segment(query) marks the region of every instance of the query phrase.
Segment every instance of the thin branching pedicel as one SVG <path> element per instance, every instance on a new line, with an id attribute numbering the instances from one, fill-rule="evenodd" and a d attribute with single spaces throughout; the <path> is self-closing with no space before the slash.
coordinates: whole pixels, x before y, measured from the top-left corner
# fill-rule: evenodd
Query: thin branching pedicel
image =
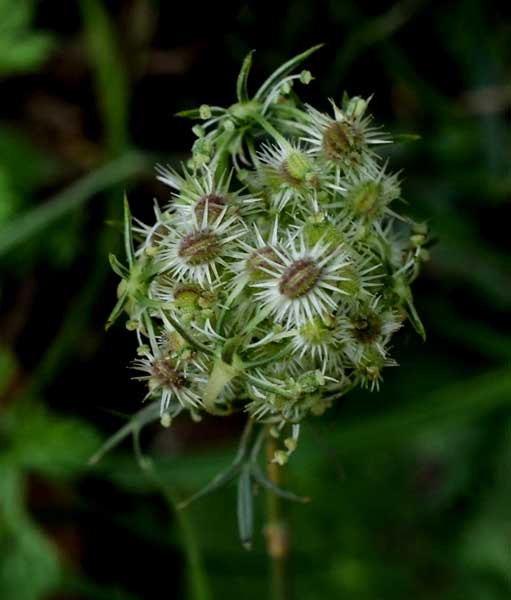
<path id="1" fill-rule="evenodd" d="M 125 209 L 125 240 L 127 266 L 112 257 L 112 266 L 121 279 L 118 301 L 108 323 L 125 311 L 128 327 L 138 338 L 138 357 L 133 362 L 147 386 L 146 400 L 159 405 L 162 423 L 167 426 L 178 413 L 188 410 L 195 420 L 206 412 L 218 415 L 247 411 L 252 425 L 259 423 L 277 439 L 273 460 L 283 465 L 296 447 L 301 422 L 310 415 L 320 415 L 340 397 L 356 386 L 379 388 L 384 367 L 397 365 L 390 355 L 391 338 L 407 318 L 422 337 L 425 332 L 413 305 L 410 287 L 427 255 L 427 228 L 398 214 L 402 176 L 392 172 L 377 150 L 392 143 L 392 137 L 375 125 L 368 111 L 369 101 L 356 96 L 320 110 L 300 102 L 294 88 L 312 81 L 309 71 L 293 74 L 294 69 L 317 48 L 312 48 L 282 66 L 249 98 L 246 82 L 253 54 L 246 58 L 237 83 L 237 102 L 228 108 L 204 106 L 182 114 L 201 121 L 192 129 L 197 137 L 190 160 L 179 171 L 159 165 L 157 177 L 171 188 L 169 203 L 154 208 L 155 222 L 145 224 L 132 219 L 127 203 Z M 253 449 L 261 445 L 253 431 L 246 436 L 229 476 L 237 469 L 261 481 Z"/>

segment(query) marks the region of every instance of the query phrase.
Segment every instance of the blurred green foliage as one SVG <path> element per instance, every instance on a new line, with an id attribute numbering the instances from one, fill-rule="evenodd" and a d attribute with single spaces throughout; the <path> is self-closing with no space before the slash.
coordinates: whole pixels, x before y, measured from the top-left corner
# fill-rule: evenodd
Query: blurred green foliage
<path id="1" fill-rule="evenodd" d="M 46 60 L 52 48 L 52 36 L 42 31 L 36 30 L 31 27 L 36 4 L 35 0 L 25 0 L 21 2 L 14 2 L 10 0 L 0 0 L 0 75 L 3 76 L 36 69 Z"/>
<path id="2" fill-rule="evenodd" d="M 305 428 L 299 451 L 288 465 L 286 486 L 313 499 L 309 505 L 286 505 L 293 539 L 288 575 L 294 598 L 498 600 L 508 598 L 511 587 L 511 332 L 511 262 L 509 258 L 511 170 L 510 14 L 477 0 L 457 0 L 448 7 L 412 0 L 377 6 L 364 2 L 240 3 L 234 7 L 184 5 L 180 16 L 162 2 L 144 0 L 59 2 L 0 0 L 0 306 L 0 599 L 5 600 L 137 599 L 159 597 L 164 586 L 172 598 L 267 597 L 267 563 L 262 532 L 251 554 L 241 550 L 236 535 L 234 490 L 227 487 L 176 516 L 175 502 L 196 490 L 231 460 L 239 422 L 224 431 L 215 419 L 195 425 L 179 421 L 170 431 L 143 431 L 142 443 L 154 460 L 155 471 L 141 469 L 128 443 L 91 468 L 86 461 L 124 420 L 105 411 L 130 414 L 139 408 L 140 389 L 129 381 L 125 365 L 132 356 L 120 329 L 104 335 L 103 325 L 115 294 L 106 256 L 118 246 L 123 188 L 132 187 L 133 202 L 148 213 L 153 196 L 166 201 L 166 192 L 152 184 L 148 164 L 180 158 L 192 139 L 172 113 L 204 102 L 226 104 L 242 56 L 255 46 L 255 77 L 318 40 L 328 44 L 311 66 L 320 96 L 375 92 L 374 109 L 395 133 L 420 133 L 421 141 L 399 144 L 392 159 L 403 168 L 410 213 L 429 222 L 438 239 L 427 273 L 417 283 L 414 295 L 429 334 L 426 344 L 406 333 L 400 337 L 400 368 L 388 374 L 380 394 L 354 393 L 329 414 Z M 264 522 L 264 499 L 256 499 L 260 532 Z"/>

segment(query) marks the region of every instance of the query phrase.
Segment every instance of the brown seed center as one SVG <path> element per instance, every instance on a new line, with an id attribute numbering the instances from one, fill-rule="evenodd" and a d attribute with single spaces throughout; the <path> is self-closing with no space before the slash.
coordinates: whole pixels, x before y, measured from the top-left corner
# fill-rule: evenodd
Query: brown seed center
<path id="1" fill-rule="evenodd" d="M 220 243 L 216 235 L 208 230 L 201 230 L 188 235 L 181 240 L 178 251 L 178 255 L 186 260 L 189 264 L 193 265 L 204 264 L 214 259 L 218 254 L 220 250 Z"/>
<path id="2" fill-rule="evenodd" d="M 323 133 L 322 146 L 323 151 L 327 158 L 334 160 L 338 160 L 346 156 L 357 142 L 359 137 L 351 125 L 347 122 L 343 122 L 335 121 L 329 125 Z"/>
<path id="3" fill-rule="evenodd" d="M 261 267 L 269 266 L 269 261 L 278 262 L 278 258 L 272 248 L 268 246 L 254 250 L 246 261 L 246 267 L 250 274 L 254 276 L 263 274 L 264 273 Z"/>
<path id="4" fill-rule="evenodd" d="M 186 379 L 182 373 L 176 369 L 170 358 L 164 358 L 162 359 L 156 359 L 152 366 L 152 375 L 158 382 L 162 386 L 180 389 L 186 384 Z"/>
<path id="5" fill-rule="evenodd" d="M 158 246 L 164 238 L 168 233 L 168 229 L 165 225 L 161 224 L 153 230 L 155 231 L 151 233 L 149 241 L 151 246 Z"/>
<path id="6" fill-rule="evenodd" d="M 311 259 L 306 258 L 295 261 L 287 268 L 282 275 L 279 282 L 279 292 L 291 299 L 295 299 L 303 296 L 311 290 L 320 278 L 321 270 Z"/>
<path id="7" fill-rule="evenodd" d="M 207 205 L 207 223 L 210 224 L 221 214 L 227 202 L 227 198 L 217 193 L 212 193 L 202 197 L 195 203 L 194 211 L 199 225 L 202 224 Z"/>
<path id="8" fill-rule="evenodd" d="M 373 312 L 362 317 L 360 317 L 352 321 L 353 329 L 353 335 L 357 341 L 363 344 L 368 344 L 376 341 L 382 332 L 382 323 L 380 317 Z"/>

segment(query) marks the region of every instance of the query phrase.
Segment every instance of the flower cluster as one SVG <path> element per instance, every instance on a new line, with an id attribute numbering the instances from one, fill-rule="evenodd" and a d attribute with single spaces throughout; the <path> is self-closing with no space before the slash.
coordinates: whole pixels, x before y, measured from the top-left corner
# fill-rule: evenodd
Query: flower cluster
<path id="1" fill-rule="evenodd" d="M 111 264 L 120 277 L 119 298 L 109 323 L 123 312 L 128 314 L 127 327 L 137 333 L 138 356 L 133 365 L 147 386 L 146 399 L 158 404 L 163 425 L 185 409 L 196 420 L 205 412 L 222 415 L 244 410 L 256 421 L 268 422 L 284 441 L 274 460 L 283 464 L 295 447 L 299 423 L 310 414 L 321 415 L 334 401 L 356 386 L 378 388 L 384 367 L 396 365 L 390 354 L 391 338 L 408 317 L 421 335 L 425 335 L 413 305 L 410 286 L 426 256 L 427 228 L 395 212 L 401 198 L 401 176 L 391 172 L 377 150 L 392 143 L 392 138 L 375 125 L 368 111 L 369 100 L 345 95 L 340 106 L 331 101 L 331 110 L 324 112 L 301 102 L 294 91 L 295 83 L 308 84 L 312 78 L 308 71 L 292 74 L 297 66 L 315 47 L 278 68 L 251 98 L 247 91 L 247 77 L 252 58 L 249 54 L 238 77 L 237 103 L 227 108 L 206 106 L 182 114 L 201 121 L 192 129 L 196 137 L 190 161 L 177 170 L 159 165 L 157 178 L 170 187 L 170 198 L 164 206 L 155 205 L 155 220 L 148 225 L 132 218 L 126 203 L 125 237 L 127 266 L 112 257 Z"/>

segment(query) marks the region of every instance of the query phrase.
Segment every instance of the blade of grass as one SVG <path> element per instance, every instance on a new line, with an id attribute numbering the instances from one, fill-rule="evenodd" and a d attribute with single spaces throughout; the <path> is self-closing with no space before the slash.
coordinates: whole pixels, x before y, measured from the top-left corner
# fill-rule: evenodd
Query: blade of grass
<path id="1" fill-rule="evenodd" d="M 0 257 L 4 255 L 43 230 L 51 224 L 77 209 L 99 192 L 140 174 L 147 170 L 148 162 L 144 156 L 137 152 L 129 152 L 89 173 L 73 184 L 44 203 L 29 210 L 4 224 L 0 228 Z"/>
<path id="2" fill-rule="evenodd" d="M 126 146 L 128 140 L 129 88 L 127 73 L 127 66 L 122 59 L 117 38 L 115 27 L 103 3 L 97 0 L 81 0 L 80 5 L 87 43 L 96 82 L 96 92 L 102 112 L 102 118 L 105 135 L 105 144 L 110 153 L 116 153 Z"/>

